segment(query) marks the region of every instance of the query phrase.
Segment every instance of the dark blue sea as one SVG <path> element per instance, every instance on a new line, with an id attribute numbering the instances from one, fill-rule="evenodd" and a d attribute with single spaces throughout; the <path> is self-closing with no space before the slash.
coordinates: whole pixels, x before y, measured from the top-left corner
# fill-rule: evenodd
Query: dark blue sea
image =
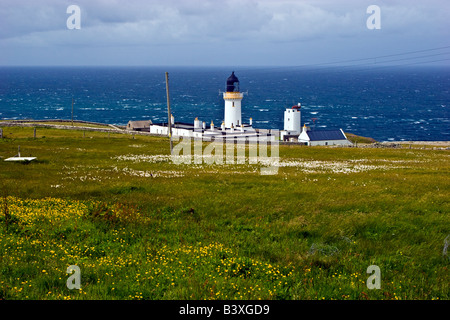
<path id="1" fill-rule="evenodd" d="M 0 67 L 0 119 L 70 119 L 72 98 L 74 98 L 74 119 L 124 125 L 130 120 L 151 120 L 155 122 L 167 122 L 165 71 L 169 72 L 171 109 L 176 121 L 193 123 L 195 116 L 209 124 L 212 119 L 217 126 L 223 121 L 223 99 L 220 92 L 225 90 L 225 81 L 233 70 L 240 81 L 241 92 L 246 92 L 242 104 L 243 122 L 253 117 L 253 126 L 257 128 L 283 129 L 283 115 L 284 109 L 300 102 L 302 106 L 302 123 L 318 128 L 341 128 L 345 131 L 382 141 L 397 140 L 450 140 L 450 119 L 449 115 L 450 99 L 450 68 L 415 66 L 366 68 L 344 67 L 325 68 L 283 67 L 240 68 L 203 67 Z"/>

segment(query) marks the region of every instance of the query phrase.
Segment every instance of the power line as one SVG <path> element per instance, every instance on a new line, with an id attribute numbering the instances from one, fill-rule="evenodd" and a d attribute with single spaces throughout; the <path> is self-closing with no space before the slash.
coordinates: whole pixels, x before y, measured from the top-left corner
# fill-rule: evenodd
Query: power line
<path id="1" fill-rule="evenodd" d="M 259 68 L 243 69 L 238 70 L 241 71 L 249 70 L 256 71 L 264 71 L 271 70 L 273 71 L 287 69 L 293 69 L 306 68 L 310 69 L 315 67 L 328 66 L 334 65 L 335 68 L 340 68 L 371 65 L 414 59 L 419 59 L 429 57 L 449 54 L 450 52 L 439 53 L 430 55 L 411 57 L 386 61 L 382 61 L 383 58 L 402 56 L 439 50 L 448 49 L 450 48 L 450 46 L 443 46 L 445 47 L 440 47 L 420 50 L 377 56 L 372 57 L 338 61 L 332 62 L 328 62 L 309 64 L 305 65 L 289 66 L 281 67 L 279 66 Z M 370 63 L 370 62 L 354 65 L 356 64 L 346 65 L 336 65 L 337 64 L 347 63 L 352 62 L 359 62 L 362 61 L 374 61 Z M 426 61 L 422 63 L 428 63 L 449 60 L 447 59 L 443 59 L 441 60 L 436 60 L 428 62 Z M 419 63 L 413 63 L 416 64 L 421 64 Z"/>
<path id="2" fill-rule="evenodd" d="M 374 61 L 376 62 L 373 64 L 381 63 L 385 63 L 401 61 L 417 59 L 420 59 L 430 57 L 443 55 L 447 55 L 450 54 L 450 52 L 445 52 L 447 53 L 443 53 L 428 55 L 416 57 L 412 57 L 397 59 L 384 61 L 378 62 Z"/>
<path id="3" fill-rule="evenodd" d="M 439 62 L 446 61 L 450 60 L 450 57 L 445 59 L 441 59 L 425 61 L 419 61 L 400 64 L 392 65 L 368 65 L 364 66 L 364 65 L 353 66 L 333 67 L 333 69 L 319 69 L 315 71 L 316 74 L 322 72 L 328 74 L 338 74 L 348 72 L 350 67 L 352 67 L 351 71 L 352 73 L 372 71 L 376 70 L 380 70 L 388 68 L 396 68 L 408 66 L 413 65 L 420 65 Z M 314 69 L 309 69 L 312 70 Z"/>
<path id="4" fill-rule="evenodd" d="M 335 62 L 321 63 L 317 64 L 313 64 L 313 66 L 316 65 L 326 65 L 339 63 L 352 62 L 381 59 L 383 58 L 390 57 L 405 55 L 413 54 L 418 53 L 434 51 L 439 50 L 446 49 L 450 48 L 450 46 L 435 48 L 420 50 L 394 54 L 365 58 L 348 60 L 341 61 Z"/>
<path id="5" fill-rule="evenodd" d="M 439 62 L 446 61 L 450 60 L 450 58 L 445 58 L 447 59 L 441 59 L 425 61 L 419 61 L 402 64 L 392 65 L 374 65 L 374 66 L 363 69 L 357 69 L 351 71 L 361 71 L 376 70 L 384 68 L 400 67 L 412 65 L 426 64 Z"/>
<path id="6" fill-rule="evenodd" d="M 442 53 L 412 57 L 380 61 L 375 61 L 371 63 L 367 63 L 351 65 L 341 66 L 334 66 L 334 68 L 340 71 L 344 71 L 345 69 L 357 67 L 371 67 L 364 70 L 376 68 L 387 67 L 402 66 L 416 64 L 424 64 L 429 63 L 450 60 L 448 59 L 444 59 L 428 61 L 418 61 L 410 63 L 405 64 L 387 65 L 384 64 L 388 63 L 397 62 L 401 61 L 421 59 L 432 57 L 445 55 L 449 55 L 449 52 Z M 330 71 L 328 68 L 326 71 Z"/>

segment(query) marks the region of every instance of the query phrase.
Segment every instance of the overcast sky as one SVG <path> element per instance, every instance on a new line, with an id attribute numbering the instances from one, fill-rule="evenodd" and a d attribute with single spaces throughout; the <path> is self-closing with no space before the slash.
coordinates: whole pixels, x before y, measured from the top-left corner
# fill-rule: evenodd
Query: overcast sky
<path id="1" fill-rule="evenodd" d="M 405 53 L 409 54 L 373 59 L 377 63 L 389 60 L 397 60 L 392 63 L 418 63 L 441 60 L 435 63 L 450 65 L 450 45 L 450 0 L 444 0 L 286 0 L 106 0 L 0 0 L 0 65 L 121 65 L 178 66 L 182 65 L 229 66 L 263 66 L 310 65 L 384 56 Z M 369 5 L 379 5 L 381 12 L 381 29 L 368 30 L 366 23 L 371 14 L 366 12 Z M 72 15 L 65 12 L 70 4 L 80 6 L 81 29 L 67 29 L 66 21 Z M 423 51 L 413 55 L 412 51 Z"/>

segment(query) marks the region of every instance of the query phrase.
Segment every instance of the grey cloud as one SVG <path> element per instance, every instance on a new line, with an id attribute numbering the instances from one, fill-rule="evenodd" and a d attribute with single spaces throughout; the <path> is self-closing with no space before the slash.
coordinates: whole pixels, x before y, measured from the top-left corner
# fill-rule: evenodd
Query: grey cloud
<path id="1" fill-rule="evenodd" d="M 16 1 L 6 0 L 0 3 L 0 19 L 2 26 L 0 30 L 0 38 L 23 37 L 18 42 L 25 43 L 28 39 L 31 44 L 36 42 L 36 38 L 43 37 L 42 42 L 51 44 L 58 41 L 58 36 L 62 37 L 59 41 L 64 42 L 67 35 L 65 23 L 68 16 L 65 11 L 67 6 L 75 2 L 82 8 L 82 19 L 83 37 L 70 35 L 81 45 L 85 36 L 85 45 L 92 45 L 96 37 L 99 45 L 112 44 L 119 45 L 121 41 L 126 45 L 133 43 L 161 44 L 175 42 L 180 43 L 197 43 L 203 41 L 294 41 L 320 37 L 335 37 L 361 34 L 364 29 L 366 16 L 365 9 L 372 1 L 340 1 L 318 0 L 314 1 L 236 0 L 217 1 L 213 0 L 178 0 L 154 1 L 132 0 L 60 1 L 54 0 L 38 1 Z M 436 29 L 436 24 L 444 20 L 442 9 L 428 5 L 412 6 L 407 2 L 393 1 L 381 1 L 383 8 L 383 24 L 396 30 L 408 30 L 421 24 L 420 28 L 430 30 Z M 437 3 L 442 1 L 430 0 Z"/>
<path id="2" fill-rule="evenodd" d="M 301 56 L 313 60 L 319 56 L 339 54 L 345 57 L 364 46 L 382 51 L 384 46 L 401 51 L 405 50 L 400 43 L 406 43 L 413 47 L 437 44 L 444 45 L 448 42 L 450 7 L 445 0 L 410 1 L 392 0 L 312 0 L 306 1 L 294 0 L 107 0 L 0 0 L 0 57 L 1 61 L 17 61 L 16 56 L 33 62 L 33 55 L 26 56 L 28 52 L 49 52 L 49 58 L 53 52 L 62 62 L 66 56 L 83 61 L 122 61 L 123 57 L 138 54 L 145 63 L 146 56 L 154 57 L 155 61 L 180 61 L 175 57 L 197 63 L 223 61 L 230 57 L 239 61 L 264 63 L 264 61 L 288 63 L 288 59 L 295 61 Z M 382 8 L 382 29 L 376 33 L 368 31 L 365 23 L 367 18 L 366 7 L 376 3 Z M 66 25 L 67 15 L 66 8 L 73 3 L 81 7 L 81 30 L 67 30 Z M 109 60 L 99 58 L 100 54 L 107 55 Z M 169 48 L 170 55 L 164 54 L 163 49 Z"/>

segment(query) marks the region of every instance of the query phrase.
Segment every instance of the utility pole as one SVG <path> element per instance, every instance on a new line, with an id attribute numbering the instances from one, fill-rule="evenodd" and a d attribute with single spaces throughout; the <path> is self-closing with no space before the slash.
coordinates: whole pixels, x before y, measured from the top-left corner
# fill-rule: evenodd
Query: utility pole
<path id="1" fill-rule="evenodd" d="M 73 119 L 74 105 L 74 100 L 72 97 L 72 109 L 71 114 L 72 128 L 73 126 Z"/>
<path id="2" fill-rule="evenodd" d="M 168 72 L 165 72 L 166 88 L 167 101 L 168 115 L 168 133 L 170 141 L 170 153 L 172 156 L 173 146 L 172 137 L 171 118 L 170 102 L 169 91 L 169 85 Z"/>

